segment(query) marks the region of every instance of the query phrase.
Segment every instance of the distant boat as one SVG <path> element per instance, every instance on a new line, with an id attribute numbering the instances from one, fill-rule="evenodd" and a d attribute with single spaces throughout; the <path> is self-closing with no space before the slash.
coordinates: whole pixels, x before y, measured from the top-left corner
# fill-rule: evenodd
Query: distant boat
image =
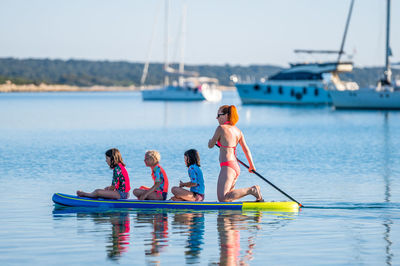
<path id="1" fill-rule="evenodd" d="M 165 23 L 166 27 L 165 32 L 165 56 L 164 73 L 165 71 L 164 84 L 162 87 L 155 89 L 142 89 L 141 91 L 143 100 L 162 101 L 201 101 L 205 100 L 210 101 L 220 101 L 222 97 L 222 92 L 217 88 L 218 80 L 214 78 L 204 77 L 199 77 L 198 73 L 184 70 L 184 62 L 183 58 L 185 25 L 186 11 L 186 3 L 184 4 L 182 18 L 181 41 L 181 60 L 178 70 L 171 67 L 168 62 L 168 45 L 169 41 L 168 31 L 169 1 L 165 0 Z M 141 83 L 143 85 L 147 75 L 148 63 L 146 63 L 144 67 Z M 171 83 L 170 78 L 172 77 L 178 78 Z"/>
<path id="2" fill-rule="evenodd" d="M 387 0 L 387 6 L 386 17 L 387 21 L 386 30 L 386 51 L 385 55 L 386 63 L 386 68 L 383 73 L 384 75 L 383 79 L 379 80 L 377 86 L 372 88 L 352 89 L 347 88 L 343 89 L 338 88 L 331 91 L 330 92 L 335 108 L 340 109 L 400 109 L 400 85 L 397 81 L 392 81 L 391 68 L 389 58 L 391 56 L 391 52 L 389 43 L 390 33 L 390 0 Z"/>
<path id="3" fill-rule="evenodd" d="M 331 104 L 332 102 L 328 91 L 328 87 L 350 88 L 355 89 L 359 86 L 353 82 L 345 82 L 340 80 L 338 73 L 345 72 L 351 72 L 354 65 L 350 62 L 326 62 L 324 63 L 309 63 L 291 64 L 291 67 L 280 72 L 269 78 L 265 82 L 249 83 L 239 83 L 235 84 L 240 97 L 243 104 L 296 104 L 300 105 L 309 104 Z"/>
<path id="4" fill-rule="evenodd" d="M 211 101 L 220 101 L 222 97 L 221 91 L 217 89 L 218 81 L 219 80 L 211 78 L 203 77 L 198 77 L 194 78 L 190 78 L 182 79 L 182 85 L 168 85 L 158 89 L 142 90 L 142 100 L 150 100 L 157 101 L 155 100 L 168 101 L 200 101 L 204 100 Z"/>
<path id="5" fill-rule="evenodd" d="M 325 62 L 303 63 L 291 64 L 289 68 L 282 71 L 270 77 L 265 81 L 246 83 L 235 83 L 237 90 L 243 104 L 291 104 L 295 105 L 316 104 L 331 104 L 332 102 L 328 89 L 330 88 L 351 89 L 358 89 L 358 85 L 354 82 L 349 82 L 341 81 L 338 74 L 344 72 L 351 72 L 353 68 L 353 62 L 341 62 L 340 58 L 343 53 L 343 49 L 354 2 L 353 0 L 350 6 L 349 12 L 340 51 L 300 50 L 295 50 L 295 53 L 304 53 L 313 54 L 317 53 L 326 54 L 338 54 L 338 61 L 330 62 Z"/>

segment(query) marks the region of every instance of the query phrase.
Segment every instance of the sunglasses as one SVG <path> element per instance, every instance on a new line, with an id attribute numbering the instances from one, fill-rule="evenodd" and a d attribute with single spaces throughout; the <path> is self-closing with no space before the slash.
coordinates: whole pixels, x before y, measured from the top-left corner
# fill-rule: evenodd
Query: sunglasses
<path id="1" fill-rule="evenodd" d="M 217 118 L 220 118 L 218 117 L 222 116 L 226 114 L 219 114 L 221 113 L 217 114 Z"/>

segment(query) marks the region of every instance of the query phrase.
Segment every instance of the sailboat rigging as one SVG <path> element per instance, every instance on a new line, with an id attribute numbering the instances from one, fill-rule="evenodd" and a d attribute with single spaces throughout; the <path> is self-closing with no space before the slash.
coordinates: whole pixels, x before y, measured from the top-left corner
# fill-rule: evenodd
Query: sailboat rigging
<path id="1" fill-rule="evenodd" d="M 164 83 L 163 87 L 156 89 L 142 89 L 142 96 L 143 100 L 185 101 L 199 101 L 203 100 L 214 101 L 219 101 L 222 97 L 221 91 L 217 89 L 218 80 L 214 78 L 203 77 L 199 77 L 199 74 L 193 71 L 185 71 L 184 66 L 184 46 L 186 31 L 186 2 L 184 2 L 182 10 L 182 16 L 180 40 L 181 45 L 179 69 L 176 69 L 170 66 L 169 57 L 169 0 L 165 0 L 165 6 L 164 53 Z M 148 70 L 148 63 L 146 63 L 144 67 L 142 79 L 142 84 L 143 86 Z M 174 77 L 179 79 L 172 81 L 169 80 Z"/>
<path id="2" fill-rule="evenodd" d="M 393 81 L 390 62 L 390 57 L 392 54 L 390 47 L 390 22 L 391 0 L 387 0 L 386 13 L 386 38 L 385 61 L 385 69 L 383 72 L 383 78 L 379 80 L 377 86 L 372 88 L 344 89 L 337 88 L 330 91 L 333 103 L 336 109 L 400 109 L 400 88 L 397 82 Z"/>
<path id="3" fill-rule="evenodd" d="M 243 104 L 285 104 L 302 105 L 331 104 L 332 102 L 329 93 L 329 87 L 334 88 L 346 88 L 357 89 L 358 85 L 354 82 L 347 82 L 340 80 L 338 73 L 347 72 L 351 72 L 353 68 L 353 62 L 342 62 L 341 57 L 344 53 L 344 46 L 352 12 L 354 0 L 352 0 L 347 18 L 346 25 L 339 51 L 327 50 L 310 50 L 298 49 L 293 52 L 311 55 L 309 54 L 339 54 L 336 61 L 305 63 L 298 63 L 290 64 L 290 68 L 284 70 L 270 77 L 265 81 L 245 83 L 240 82 L 235 84 L 240 97 Z"/>

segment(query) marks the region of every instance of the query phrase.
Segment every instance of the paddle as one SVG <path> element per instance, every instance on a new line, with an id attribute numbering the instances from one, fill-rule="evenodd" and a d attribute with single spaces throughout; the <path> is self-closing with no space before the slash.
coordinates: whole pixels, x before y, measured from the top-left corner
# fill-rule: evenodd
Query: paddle
<path id="1" fill-rule="evenodd" d="M 276 186 L 272 183 L 257 172 L 254 170 L 252 170 L 252 172 L 269 184 L 277 190 L 293 201 L 297 203 L 300 207 L 304 207 L 304 206 L 289 195 Z M 236 157 L 237 161 L 247 168 L 248 170 L 249 168 L 249 166 Z M 221 147 L 217 144 L 214 144 L 219 148 Z"/>

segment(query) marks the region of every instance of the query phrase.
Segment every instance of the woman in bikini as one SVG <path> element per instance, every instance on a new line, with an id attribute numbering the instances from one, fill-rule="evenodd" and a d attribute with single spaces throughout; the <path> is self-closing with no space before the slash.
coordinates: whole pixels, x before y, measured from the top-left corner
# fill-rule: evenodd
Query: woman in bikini
<path id="1" fill-rule="evenodd" d="M 223 105 L 218 109 L 217 118 L 219 125 L 216 130 L 213 137 L 209 140 L 208 147 L 213 148 L 217 142 L 220 147 L 220 152 L 219 159 L 221 168 L 218 180 L 217 191 L 218 200 L 222 202 L 230 202 L 241 198 L 248 195 L 253 195 L 256 199 L 256 201 L 262 201 L 262 196 L 258 185 L 246 188 L 234 189 L 238 177 L 240 173 L 240 169 L 236 157 L 236 148 L 237 144 L 240 144 L 250 166 L 249 169 L 250 174 L 255 169 L 250 151 L 245 141 L 245 139 L 242 133 L 235 125 L 239 119 L 235 105 Z"/>

